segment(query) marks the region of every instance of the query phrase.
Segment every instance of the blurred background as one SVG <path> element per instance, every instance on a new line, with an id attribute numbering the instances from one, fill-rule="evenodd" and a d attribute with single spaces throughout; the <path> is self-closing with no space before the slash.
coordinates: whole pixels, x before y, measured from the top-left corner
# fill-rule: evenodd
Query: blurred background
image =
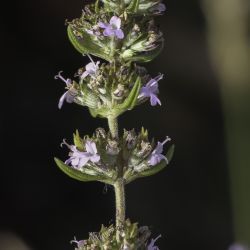
<path id="1" fill-rule="evenodd" d="M 165 77 L 160 83 L 160 98 L 163 105 L 159 107 L 152 107 L 147 103 L 121 116 L 119 122 L 120 128 L 139 129 L 143 126 L 149 129 L 150 135 L 160 141 L 168 134 L 176 145 L 176 151 L 171 165 L 161 173 L 149 178 L 141 179 L 127 186 L 127 216 L 141 225 L 149 225 L 154 236 L 163 235 L 157 243 L 161 249 L 178 250 L 186 249 L 199 250 L 226 250 L 234 242 L 250 244 L 250 155 L 250 129 L 249 52 L 249 4 L 247 0 L 206 0 L 180 1 L 168 0 L 166 14 L 156 19 L 165 35 L 165 48 L 161 55 L 152 62 L 146 65 L 153 77 L 159 72 L 164 73 Z M 64 84 L 53 78 L 62 69 L 65 77 L 72 77 L 76 70 L 87 63 L 88 59 L 77 53 L 68 40 L 64 22 L 80 16 L 82 7 L 87 3 L 79 0 L 73 1 L 46 0 L 40 1 L 23 0 L 25 1 L 8 1 L 2 8 L 2 71 L 1 124 L 0 223 L 0 250 L 25 250 L 74 249 L 70 244 L 75 235 L 77 239 L 86 238 L 89 231 L 99 231 L 101 223 L 107 225 L 114 222 L 114 196 L 112 188 L 106 187 L 100 183 L 81 183 L 69 178 L 57 169 L 53 160 L 54 155 L 64 160 L 68 151 L 59 147 L 64 137 L 71 143 L 72 133 L 77 129 L 83 134 L 92 134 L 97 127 L 108 127 L 105 120 L 92 118 L 86 109 L 76 105 L 65 104 L 60 112 L 57 107 L 58 101 L 64 90 Z"/>

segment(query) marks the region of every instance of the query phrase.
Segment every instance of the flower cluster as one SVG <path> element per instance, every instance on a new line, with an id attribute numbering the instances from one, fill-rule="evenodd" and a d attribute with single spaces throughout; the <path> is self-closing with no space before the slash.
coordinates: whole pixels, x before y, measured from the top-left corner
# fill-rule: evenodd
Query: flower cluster
<path id="1" fill-rule="evenodd" d="M 121 242 L 117 242 L 115 235 L 115 228 L 112 224 L 108 227 L 102 226 L 100 232 L 90 233 L 89 238 L 85 240 L 81 240 L 79 241 L 75 239 L 70 242 L 75 245 L 75 250 L 99 250 L 103 249 L 110 250 L 139 250 L 137 249 L 144 250 L 160 250 L 155 244 L 157 240 L 162 236 L 160 235 L 155 239 L 149 240 L 151 233 L 148 226 L 138 227 L 137 223 L 132 223 L 127 219 L 124 228 L 124 236 Z"/>
<path id="2" fill-rule="evenodd" d="M 69 150 L 69 158 L 64 163 L 64 168 L 75 170 L 93 177 L 98 176 L 98 180 L 102 175 L 105 182 L 111 183 L 116 181 L 117 175 L 116 169 L 117 165 L 117 161 L 123 162 L 123 177 L 126 184 L 138 178 L 154 174 L 159 171 L 168 164 L 172 156 L 171 156 L 173 148 L 171 146 L 166 155 L 163 155 L 163 145 L 171 139 L 168 136 L 164 142 L 158 142 L 156 146 L 153 141 L 151 143 L 148 138 L 148 132 L 142 128 L 141 132 L 137 135 L 133 129 L 129 131 L 125 130 L 122 138 L 113 138 L 110 133 L 99 127 L 90 139 L 89 135 L 81 138 L 78 131 L 74 134 L 74 145 L 69 145 L 64 139 L 62 145 L 66 145 Z"/>
<path id="3" fill-rule="evenodd" d="M 163 46 L 164 38 L 152 19 L 142 19 L 136 16 L 132 16 L 129 20 L 125 11 L 123 14 L 116 15 L 112 14 L 105 9 L 105 7 L 98 6 L 98 11 L 96 11 L 97 5 L 87 5 L 84 9 L 81 17 L 68 22 L 68 33 L 70 40 L 76 49 L 81 53 L 87 54 L 89 53 L 111 62 L 115 57 L 125 61 L 142 61 L 140 62 L 150 61 L 159 54 Z M 160 13 L 165 10 L 165 5 L 159 2 L 155 2 L 149 9 L 154 13 Z"/>
<path id="4" fill-rule="evenodd" d="M 159 92 L 158 81 L 162 79 L 164 75 L 160 74 L 154 78 L 151 78 L 147 73 L 145 69 L 134 64 L 128 66 L 120 64 L 104 63 L 100 65 L 99 61 L 95 62 L 89 55 L 91 62 L 87 64 L 84 68 L 80 68 L 76 74 L 79 80 L 73 81 L 70 79 L 65 79 L 60 72 L 55 77 L 56 79 L 60 79 L 65 82 L 67 91 L 62 96 L 59 101 L 58 107 L 61 108 L 64 101 L 70 103 L 74 102 L 81 105 L 86 106 L 90 109 L 90 111 L 94 116 L 98 115 L 102 117 L 106 117 L 112 114 L 113 117 L 117 116 L 129 109 L 131 109 L 135 106 L 149 99 L 152 106 L 161 105 L 161 102 L 158 97 Z M 131 92 L 134 88 L 135 93 Z M 139 76 L 140 82 L 137 80 Z M 129 96 L 132 93 L 133 95 Z"/>

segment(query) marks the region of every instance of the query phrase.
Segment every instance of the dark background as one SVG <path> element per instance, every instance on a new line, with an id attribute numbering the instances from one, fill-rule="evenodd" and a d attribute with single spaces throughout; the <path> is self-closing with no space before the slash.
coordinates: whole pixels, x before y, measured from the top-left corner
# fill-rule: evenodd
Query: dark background
<path id="1" fill-rule="evenodd" d="M 105 120 L 92 118 L 86 109 L 76 105 L 65 104 L 60 112 L 57 107 L 58 100 L 64 91 L 64 84 L 53 79 L 59 70 L 63 70 L 66 77 L 71 77 L 78 68 L 84 65 L 89 61 L 76 52 L 68 40 L 64 20 L 79 17 L 85 1 L 68 1 L 50 0 L 37 1 L 25 0 L 23 1 L 11 1 L 2 8 L 2 42 L 2 67 L 1 132 L 0 213 L 0 231 L 13 233 L 19 236 L 34 250 L 59 250 L 74 249 L 68 242 L 75 236 L 79 239 L 86 238 L 89 231 L 97 231 L 102 223 L 106 225 L 114 221 L 114 196 L 112 188 L 105 189 L 104 185 L 99 183 L 81 183 L 69 178 L 57 169 L 53 160 L 53 155 L 65 160 L 67 151 L 59 146 L 63 138 L 67 138 L 70 143 L 75 128 L 79 129 L 81 134 L 90 134 L 99 126 L 107 127 Z M 149 72 L 154 76 L 159 72 L 165 73 L 165 78 L 160 83 L 160 97 L 163 105 L 159 107 L 152 107 L 147 103 L 121 116 L 119 122 L 120 128 L 135 128 L 139 130 L 141 126 L 148 128 L 151 136 L 161 141 L 168 134 L 176 145 L 176 151 L 171 165 L 161 173 L 149 178 L 141 179 L 127 186 L 127 216 L 132 220 L 151 227 L 154 236 L 162 234 L 162 238 L 157 242 L 161 250 L 179 250 L 183 249 L 202 250 L 226 250 L 233 240 L 228 175 L 223 134 L 223 117 L 221 109 L 220 90 L 209 60 L 206 38 L 206 24 L 199 1 L 168 0 L 166 15 L 157 19 L 166 37 L 164 52 L 156 59 L 147 65 Z"/>

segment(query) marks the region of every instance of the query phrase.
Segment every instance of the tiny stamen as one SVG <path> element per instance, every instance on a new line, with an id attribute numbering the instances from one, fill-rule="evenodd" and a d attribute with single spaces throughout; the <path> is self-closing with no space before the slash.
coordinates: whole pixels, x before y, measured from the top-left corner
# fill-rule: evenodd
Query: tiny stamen
<path id="1" fill-rule="evenodd" d="M 60 74 L 64 71 L 58 71 L 60 72 L 56 75 L 55 75 L 54 79 L 61 79 L 64 83 L 65 81 L 65 83 L 69 88 L 69 86 L 71 83 L 71 79 L 68 78 L 66 79 Z"/>
<path id="2" fill-rule="evenodd" d="M 90 55 L 91 54 L 86 54 L 92 63 L 95 64 L 95 63 Z"/>
<path id="3" fill-rule="evenodd" d="M 169 141 L 171 141 L 171 138 L 168 136 L 166 136 L 166 138 L 161 144 L 163 145 Z"/>
<path id="4" fill-rule="evenodd" d="M 69 145 L 66 141 L 66 139 L 63 139 L 63 141 L 60 145 L 60 147 L 64 147 L 62 146 L 65 145 L 70 149 L 71 149 L 71 145 Z"/>

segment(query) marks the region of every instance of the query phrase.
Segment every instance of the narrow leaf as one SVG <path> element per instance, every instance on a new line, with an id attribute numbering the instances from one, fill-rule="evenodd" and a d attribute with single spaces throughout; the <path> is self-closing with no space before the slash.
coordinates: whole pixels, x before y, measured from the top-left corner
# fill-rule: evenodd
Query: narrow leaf
<path id="1" fill-rule="evenodd" d="M 136 81 L 129 95 L 122 104 L 118 105 L 117 109 L 124 111 L 127 110 L 131 110 L 136 104 L 137 100 L 141 87 L 141 81 L 140 77 L 137 77 Z"/>
<path id="2" fill-rule="evenodd" d="M 58 167 L 67 175 L 76 180 L 85 182 L 90 181 L 103 181 L 103 177 L 99 176 L 92 176 L 84 173 L 78 170 L 72 168 L 67 165 L 59 159 L 58 158 L 54 158 L 55 161 Z"/>
<path id="3" fill-rule="evenodd" d="M 95 43 L 90 35 L 82 30 L 81 31 L 82 38 L 79 38 L 74 34 L 73 29 L 70 24 L 68 26 L 67 30 L 69 39 L 78 52 L 79 52 L 82 54 L 91 54 L 95 56 L 99 57 L 105 60 L 110 61 L 109 55 L 108 51 L 105 51 L 104 48 L 106 46 L 100 46 Z"/>

